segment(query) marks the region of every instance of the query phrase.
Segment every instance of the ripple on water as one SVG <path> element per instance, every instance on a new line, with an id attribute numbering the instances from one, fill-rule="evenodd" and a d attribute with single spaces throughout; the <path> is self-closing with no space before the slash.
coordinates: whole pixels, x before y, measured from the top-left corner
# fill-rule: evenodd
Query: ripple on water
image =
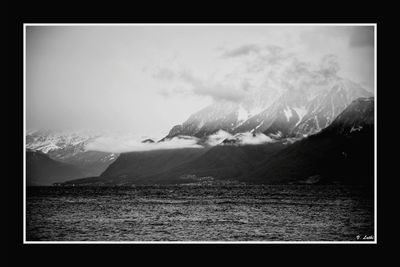
<path id="1" fill-rule="evenodd" d="M 299 186 L 211 186 L 207 187 L 171 186 L 140 186 L 133 188 L 75 188 L 47 187 L 29 188 L 27 196 L 27 240 L 100 241 L 226 241 L 312 241 L 355 240 L 356 236 L 373 235 L 373 196 L 366 194 L 361 188 L 346 186 Z"/>

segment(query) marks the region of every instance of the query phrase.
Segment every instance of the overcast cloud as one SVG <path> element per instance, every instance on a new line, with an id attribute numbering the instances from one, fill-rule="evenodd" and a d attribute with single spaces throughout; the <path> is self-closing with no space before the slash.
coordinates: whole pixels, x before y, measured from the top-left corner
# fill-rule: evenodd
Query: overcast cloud
<path id="1" fill-rule="evenodd" d="M 215 101 L 225 100 L 240 102 L 251 92 L 262 90 L 267 97 L 281 90 L 304 88 L 313 83 L 321 83 L 336 75 L 347 78 L 362 85 L 366 89 L 372 91 L 374 82 L 374 50 L 373 27 L 367 26 L 265 26 L 28 26 L 26 34 L 26 73 L 27 129 L 49 128 L 122 130 L 156 138 L 165 136 L 171 127 L 184 121 L 193 113 Z"/>

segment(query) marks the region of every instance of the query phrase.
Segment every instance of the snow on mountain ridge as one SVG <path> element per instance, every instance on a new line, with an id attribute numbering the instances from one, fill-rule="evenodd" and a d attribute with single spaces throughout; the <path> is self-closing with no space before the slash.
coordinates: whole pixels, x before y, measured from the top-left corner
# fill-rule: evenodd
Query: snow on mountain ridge
<path id="1" fill-rule="evenodd" d="M 85 145 L 97 136 L 81 135 L 75 132 L 69 133 L 58 133 L 47 130 L 40 130 L 31 132 L 26 136 L 26 147 L 29 149 L 39 150 L 45 153 L 49 153 L 51 151 L 72 147 L 76 148 L 76 152 L 85 150 Z"/>
<path id="2" fill-rule="evenodd" d="M 359 97 L 366 97 L 371 96 L 371 93 L 355 83 L 339 77 L 334 77 L 322 83 L 312 83 L 310 88 L 303 88 L 296 90 L 287 90 L 282 92 L 278 95 L 274 94 L 268 101 L 258 98 L 261 94 L 254 96 L 254 99 L 246 99 L 241 103 L 214 103 L 189 117 L 183 124 L 173 127 L 166 137 L 168 139 L 180 134 L 190 135 L 202 138 L 221 130 L 234 134 L 242 132 L 260 132 L 270 135 L 278 136 L 282 138 L 311 135 L 318 132 L 329 125 L 336 117 L 353 100 Z M 257 103 L 264 103 L 266 106 L 262 107 Z M 201 127 L 199 127 L 199 122 L 201 120 Z M 255 104 L 253 107 L 251 103 Z"/>
<path id="3" fill-rule="evenodd" d="M 296 112 L 299 118 L 298 122 L 296 123 L 295 127 L 299 125 L 302 121 L 303 117 L 307 114 L 307 108 L 306 110 L 305 106 L 300 106 L 302 107 L 295 107 L 293 108 Z"/>
<path id="4" fill-rule="evenodd" d="M 291 108 L 290 107 L 286 107 L 284 110 L 284 113 L 288 122 L 289 122 L 289 121 L 292 116 Z"/>

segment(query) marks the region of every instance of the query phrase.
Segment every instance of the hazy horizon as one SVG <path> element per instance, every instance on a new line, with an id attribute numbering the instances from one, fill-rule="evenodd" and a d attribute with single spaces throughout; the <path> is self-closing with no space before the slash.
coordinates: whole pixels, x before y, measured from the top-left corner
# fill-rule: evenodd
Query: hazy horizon
<path id="1" fill-rule="evenodd" d="M 242 103 L 248 94 L 259 91 L 266 95 L 292 87 L 302 87 L 299 80 L 288 81 L 288 73 L 294 74 L 322 72 L 326 75 L 339 76 L 356 82 L 372 93 L 374 88 L 374 26 L 273 26 L 269 25 L 243 26 L 234 25 L 230 26 L 209 25 L 127 26 L 26 26 L 26 129 L 56 128 L 66 130 L 86 129 L 128 132 L 143 136 L 162 137 L 176 124 L 180 124 L 195 112 L 214 102 L 227 101 Z"/>

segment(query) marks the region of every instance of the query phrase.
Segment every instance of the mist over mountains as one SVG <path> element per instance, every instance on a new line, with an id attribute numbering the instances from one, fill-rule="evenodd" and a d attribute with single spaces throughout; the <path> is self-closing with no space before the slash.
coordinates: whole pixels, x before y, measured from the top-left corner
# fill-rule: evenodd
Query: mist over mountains
<path id="1" fill-rule="evenodd" d="M 174 127 L 166 137 L 160 140 L 142 139 L 141 143 L 146 149 L 118 154 L 99 151 L 93 151 L 85 149 L 96 137 L 66 136 L 57 138 L 53 135 L 40 132 L 32 133 L 27 136 L 27 147 L 47 154 L 52 160 L 77 166 L 80 172 L 69 175 L 71 179 L 81 175 L 82 179 L 68 181 L 64 185 L 120 185 L 166 183 L 189 183 L 198 182 L 205 178 L 215 180 L 254 183 L 345 183 L 370 184 L 373 173 L 373 143 L 374 101 L 370 93 L 351 82 L 340 80 L 334 82 L 329 89 L 320 91 L 312 97 L 287 94 L 276 101 L 263 111 L 245 120 L 240 106 L 210 106 L 193 115 L 180 126 Z M 37 166 L 30 155 L 28 159 L 30 163 Z M 51 180 L 59 184 L 60 178 Z M 36 177 L 34 184 L 41 184 Z"/>
<path id="2" fill-rule="evenodd" d="M 146 183 L 185 183 L 205 181 L 231 181 L 253 183 L 293 183 L 350 182 L 361 183 L 358 173 L 367 174 L 357 160 L 369 161 L 374 139 L 370 133 L 374 123 L 373 110 L 373 37 L 372 28 L 342 27 L 272 27 L 237 28 L 208 27 L 148 29 L 148 35 L 143 36 L 133 28 L 93 31 L 88 28 L 82 31 L 64 29 L 54 36 L 54 45 L 34 36 L 50 34 L 46 29 L 33 29 L 28 32 L 29 93 L 28 98 L 28 120 L 30 125 L 51 125 L 55 127 L 88 127 L 92 132 L 45 130 L 28 131 L 26 135 L 27 162 L 31 168 L 26 177 L 35 185 L 57 183 L 77 178 L 81 179 L 67 184 L 108 185 L 128 185 Z M 102 51 L 93 50 L 93 41 L 101 38 Z M 179 39 L 179 44 L 172 38 L 164 38 L 164 30 Z M 59 47 L 65 48 L 66 56 L 57 53 Z M 70 62 L 60 65 L 60 69 L 51 67 L 58 62 Z M 124 133 L 111 132 L 120 128 L 126 129 Z M 135 41 L 139 33 L 144 43 Z M 64 47 L 68 38 L 72 39 L 68 47 Z M 158 43 L 163 38 L 162 46 L 152 46 Z M 96 131 L 96 126 L 107 131 Z M 38 64 L 44 68 L 32 68 Z M 110 34 L 116 38 L 106 39 Z"/>
<path id="3" fill-rule="evenodd" d="M 264 183 L 301 183 L 305 184 L 328 183 L 360 184 L 369 186 L 373 184 L 374 135 L 373 128 L 374 106 L 373 98 L 358 98 L 351 103 L 330 125 L 318 133 L 292 143 L 283 142 L 283 139 L 260 145 L 238 145 L 234 143 L 222 143 L 216 146 L 202 149 L 195 149 L 191 148 L 171 150 L 159 150 L 144 152 L 136 152 L 124 153 L 99 177 L 68 181 L 65 185 L 113 185 L 189 183 L 195 183 L 207 179 L 229 182 Z"/>
<path id="4" fill-rule="evenodd" d="M 27 162 L 32 164 L 33 168 L 38 170 L 47 169 L 46 164 L 55 163 L 52 165 L 74 167 L 78 172 L 74 170 L 74 177 L 91 176 L 100 175 L 108 166 L 112 162 L 118 157 L 118 153 L 113 153 L 87 149 L 90 143 L 97 139 L 98 135 L 81 132 L 56 132 L 48 130 L 29 131 L 26 136 Z M 31 175 L 37 177 L 39 182 L 41 176 L 34 171 L 27 173 L 28 177 Z M 60 179 L 51 179 L 52 176 L 44 175 L 46 181 L 51 181 L 56 182 Z M 40 161 L 34 161 L 30 159 L 34 157 L 44 160 Z M 71 176 L 62 175 L 62 177 L 71 178 Z M 57 172 L 55 167 L 52 175 Z"/>
<path id="5" fill-rule="evenodd" d="M 258 113 L 247 110 L 241 104 L 230 102 L 217 102 L 190 116 L 189 119 L 182 124 L 173 127 L 165 138 L 168 139 L 180 135 L 187 135 L 201 138 L 213 134 L 218 130 L 222 130 L 232 134 L 247 132 L 254 133 L 262 133 L 274 137 L 298 137 L 305 136 L 316 133 L 330 124 L 340 112 L 355 99 L 359 97 L 370 97 L 372 94 L 358 85 L 350 81 L 340 78 L 336 78 L 314 90 L 298 91 L 288 91 L 281 95 L 277 100 L 266 106 L 260 109 Z"/>

